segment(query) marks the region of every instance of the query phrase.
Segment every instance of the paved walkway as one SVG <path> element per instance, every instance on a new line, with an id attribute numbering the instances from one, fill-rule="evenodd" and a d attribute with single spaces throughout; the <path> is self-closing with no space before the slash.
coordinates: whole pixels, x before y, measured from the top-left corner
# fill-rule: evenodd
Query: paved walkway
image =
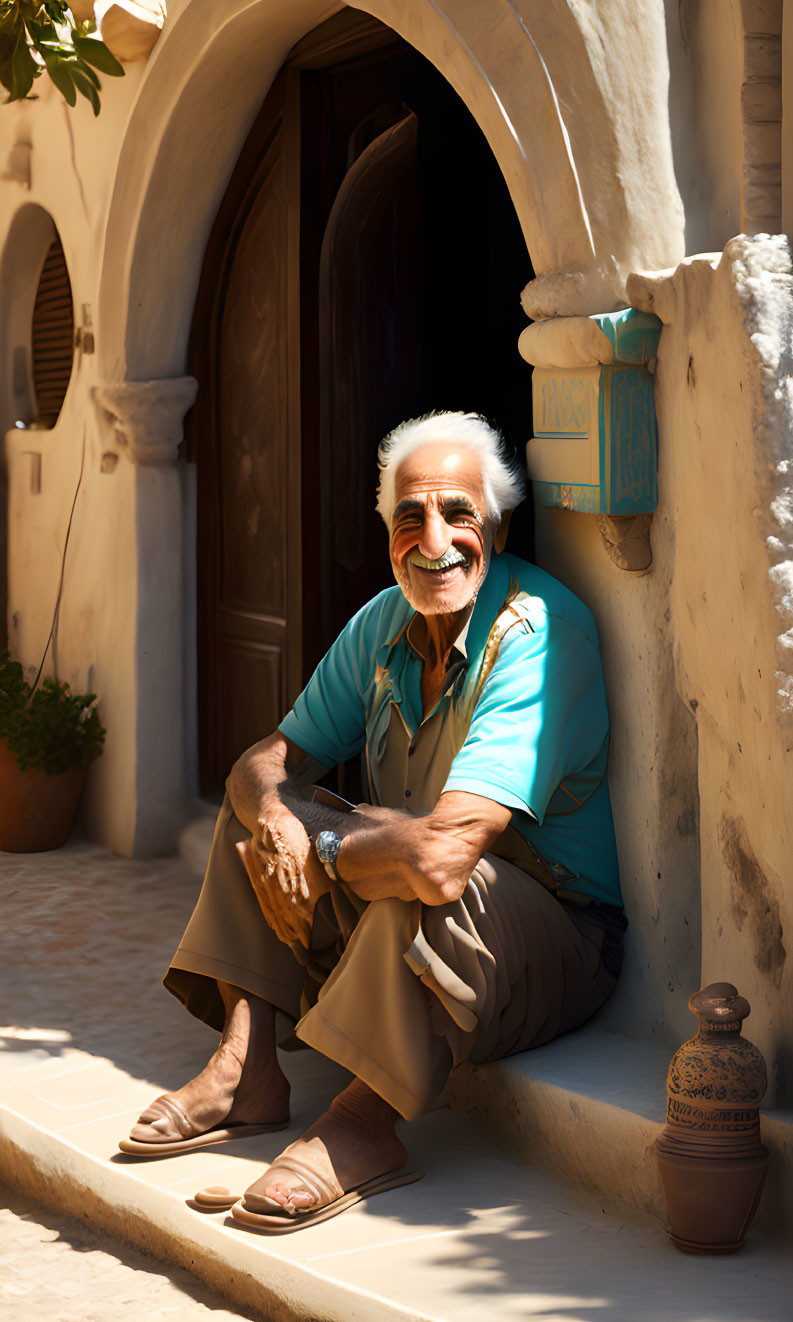
<path id="1" fill-rule="evenodd" d="M 0 1317 L 3 1322 L 33 1322 L 37 1317 L 52 1322 L 183 1322 L 236 1322 L 257 1317 L 252 1311 L 230 1311 L 226 1302 L 182 1267 L 166 1267 L 130 1245 L 126 1245 L 58 1211 L 44 1207 L 26 1195 L 0 1188 Z"/>
<path id="2" fill-rule="evenodd" d="M 325 1105 L 343 1080 L 340 1070 L 308 1052 L 292 1053 L 284 1062 L 295 1086 L 293 1124 L 289 1131 L 144 1163 L 120 1157 L 115 1144 L 148 1099 L 195 1073 L 211 1051 L 215 1035 L 189 1017 L 160 987 L 158 978 L 176 944 L 200 882 L 182 861 L 129 862 L 79 842 L 53 854 L 26 857 L 0 854 L 0 898 L 5 922 L 0 957 L 0 1004 L 8 1021 L 0 1031 L 0 1150 L 8 1182 L 196 1272 L 234 1303 L 280 1319 L 309 1317 L 337 1322 L 371 1322 L 382 1319 L 473 1322 L 498 1314 L 499 1322 L 536 1318 L 552 1322 L 789 1322 L 793 1277 L 778 1243 L 756 1230 L 742 1253 L 730 1259 L 693 1258 L 674 1251 L 657 1219 L 614 1214 L 547 1173 L 518 1163 L 499 1142 L 459 1115 L 440 1109 L 406 1130 L 412 1164 L 428 1174 L 419 1184 L 379 1196 L 324 1224 L 276 1239 L 244 1233 L 221 1215 L 201 1216 L 186 1203 L 197 1187 L 214 1182 L 242 1190 Z"/>

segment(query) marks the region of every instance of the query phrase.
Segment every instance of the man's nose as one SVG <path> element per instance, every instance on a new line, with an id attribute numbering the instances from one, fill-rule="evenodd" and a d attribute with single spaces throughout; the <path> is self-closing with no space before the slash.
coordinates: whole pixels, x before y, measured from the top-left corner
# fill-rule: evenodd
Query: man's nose
<path id="1" fill-rule="evenodd" d="M 440 513 L 434 510 L 428 510 L 425 516 L 418 548 L 421 554 L 430 559 L 438 559 L 450 547 L 452 540 L 452 530 Z"/>

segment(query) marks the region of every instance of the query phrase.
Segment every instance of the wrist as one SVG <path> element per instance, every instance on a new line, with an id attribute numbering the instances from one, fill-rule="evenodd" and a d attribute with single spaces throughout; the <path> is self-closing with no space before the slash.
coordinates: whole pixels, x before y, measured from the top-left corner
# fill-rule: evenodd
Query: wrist
<path id="1" fill-rule="evenodd" d="M 343 839 L 338 833 L 331 829 L 326 828 L 317 832 L 313 840 L 313 847 L 326 873 L 333 882 L 338 882 L 342 880 L 338 866 L 338 858 Z"/>

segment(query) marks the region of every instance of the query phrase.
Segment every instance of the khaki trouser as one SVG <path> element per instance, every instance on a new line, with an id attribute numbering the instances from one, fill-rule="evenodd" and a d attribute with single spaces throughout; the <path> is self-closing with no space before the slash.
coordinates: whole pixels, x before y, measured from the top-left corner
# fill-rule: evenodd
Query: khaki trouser
<path id="1" fill-rule="evenodd" d="M 341 885 L 320 900 L 316 910 L 310 951 L 297 956 L 268 928 L 234 844 L 248 835 L 225 802 L 219 815 L 208 870 L 199 899 L 164 982 L 195 1016 L 222 1030 L 224 1013 L 216 978 L 260 996 L 297 1021 L 295 1035 L 361 1078 L 406 1118 L 415 1119 L 430 1107 L 445 1085 L 450 1069 L 467 1058 L 479 1064 L 541 1044 L 587 1020 L 605 1000 L 616 980 L 622 919 L 599 905 L 591 909 L 567 907 L 534 878 L 510 862 L 485 854 L 460 900 L 438 907 L 386 898 L 365 904 Z"/>

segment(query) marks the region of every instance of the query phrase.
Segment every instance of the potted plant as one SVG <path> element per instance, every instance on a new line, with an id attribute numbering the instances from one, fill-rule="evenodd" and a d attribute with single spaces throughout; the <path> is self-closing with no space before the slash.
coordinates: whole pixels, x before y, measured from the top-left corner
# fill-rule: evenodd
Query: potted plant
<path id="1" fill-rule="evenodd" d="M 69 685 L 48 677 L 39 687 L 26 682 L 22 666 L 11 659 L 7 649 L 0 651 L 0 851 L 23 852 L 51 850 L 63 844 L 71 832 L 89 764 L 102 753 L 105 735 L 95 704 L 95 694 L 72 694 Z"/>

